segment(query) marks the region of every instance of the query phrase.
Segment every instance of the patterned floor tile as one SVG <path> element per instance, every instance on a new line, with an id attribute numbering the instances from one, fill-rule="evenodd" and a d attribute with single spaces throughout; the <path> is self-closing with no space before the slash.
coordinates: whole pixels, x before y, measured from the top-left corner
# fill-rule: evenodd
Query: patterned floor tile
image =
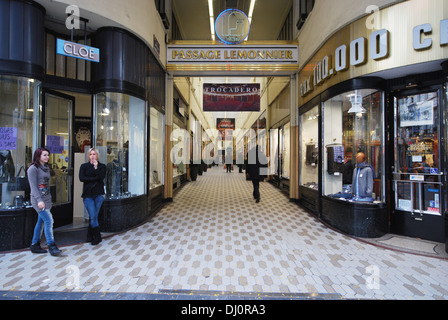
<path id="1" fill-rule="evenodd" d="M 48 255 L 32 255 L 29 251 L 0 254 L 0 291 L 20 291 L 132 293 L 156 293 L 168 290 L 227 292 L 302 294 L 306 295 L 327 294 L 352 299 L 448 299 L 448 261 L 383 249 L 338 233 L 328 228 L 311 215 L 292 202 L 276 188 L 265 182 L 260 184 L 261 202 L 257 203 L 253 200 L 251 182 L 245 180 L 245 175 L 235 172 L 227 173 L 221 168 L 215 167 L 200 176 L 197 181 L 188 183 L 176 194 L 172 203 L 166 204 L 156 216 L 141 226 L 106 239 L 100 245 L 93 247 L 89 244 L 64 247 L 62 257 L 55 258 Z"/>

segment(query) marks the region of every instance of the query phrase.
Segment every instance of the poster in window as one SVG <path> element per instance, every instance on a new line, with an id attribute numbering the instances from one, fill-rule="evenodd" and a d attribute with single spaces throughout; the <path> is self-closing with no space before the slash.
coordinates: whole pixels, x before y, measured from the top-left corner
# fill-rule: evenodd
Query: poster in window
<path id="1" fill-rule="evenodd" d="M 416 102 L 412 99 L 408 99 L 407 103 L 400 105 L 399 111 L 400 117 L 400 127 L 421 126 L 430 125 L 434 125 L 434 100 L 426 101 Z"/>

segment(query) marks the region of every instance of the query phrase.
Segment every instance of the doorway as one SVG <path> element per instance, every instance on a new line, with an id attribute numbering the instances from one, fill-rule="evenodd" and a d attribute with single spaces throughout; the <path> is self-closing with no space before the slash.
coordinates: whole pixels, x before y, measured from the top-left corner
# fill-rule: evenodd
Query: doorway
<path id="1" fill-rule="evenodd" d="M 54 228 L 73 223 L 73 160 L 72 139 L 73 117 L 75 105 L 75 97 L 55 91 L 44 89 L 42 93 L 42 100 L 43 104 L 42 115 L 42 143 L 50 152 L 50 159 L 49 164 L 51 172 L 50 185 L 50 191 L 52 196 L 53 206 L 52 211 L 54 219 Z"/>
<path id="2" fill-rule="evenodd" d="M 393 200 L 392 205 L 391 226 L 392 232 L 403 235 L 441 242 L 445 242 L 443 216 L 444 208 L 443 193 L 444 151 L 442 127 L 442 97 L 440 89 L 436 88 L 423 91 L 396 94 L 393 98 L 394 108 L 394 161 L 392 179 Z"/>

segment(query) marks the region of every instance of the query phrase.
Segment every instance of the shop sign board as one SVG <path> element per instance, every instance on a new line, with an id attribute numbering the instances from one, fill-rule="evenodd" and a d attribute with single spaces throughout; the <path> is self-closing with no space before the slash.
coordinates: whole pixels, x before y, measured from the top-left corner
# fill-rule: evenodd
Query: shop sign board
<path id="1" fill-rule="evenodd" d="M 100 62 L 100 49 L 96 48 L 85 45 L 72 42 L 60 39 L 57 39 L 57 54 L 93 62 Z"/>
<path id="2" fill-rule="evenodd" d="M 245 111 L 250 112 L 256 112 L 260 111 L 260 83 L 253 83 L 251 84 L 203 84 L 203 112 L 243 112 Z"/>
<path id="3" fill-rule="evenodd" d="M 277 45 L 273 44 L 268 46 L 260 45 L 237 45 L 233 46 L 223 45 L 168 45 L 167 51 L 168 55 L 167 64 L 193 64 L 236 63 L 245 64 L 258 63 L 267 64 L 271 63 L 280 64 L 298 64 L 298 45 Z"/>
<path id="4" fill-rule="evenodd" d="M 434 6 L 424 13 L 413 10 L 411 1 L 386 8 L 381 11 L 382 18 L 376 28 L 369 27 L 366 23 L 366 19 L 362 18 L 343 28 L 331 37 L 327 41 L 308 62 L 301 66 L 299 73 L 300 82 L 299 87 L 299 103 L 304 104 L 315 96 L 330 87 L 346 80 L 390 69 L 436 60 L 446 59 L 448 48 L 448 20 L 444 10 L 438 10 L 439 7 L 444 5 L 443 1 L 434 0 Z M 410 12 L 400 24 L 395 24 L 397 16 L 403 15 L 403 12 Z M 426 21 L 421 17 L 430 17 Z"/>

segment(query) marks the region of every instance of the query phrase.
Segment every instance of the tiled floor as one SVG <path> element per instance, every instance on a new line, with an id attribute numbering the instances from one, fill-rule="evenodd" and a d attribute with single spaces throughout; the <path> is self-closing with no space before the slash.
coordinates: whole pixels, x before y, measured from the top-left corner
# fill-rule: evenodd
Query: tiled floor
<path id="1" fill-rule="evenodd" d="M 0 254 L 0 290 L 7 291 L 130 293 L 145 293 L 202 291 L 244 293 L 326 294 L 351 299 L 448 299 L 448 260 L 422 256 L 384 249 L 346 236 L 325 227 L 322 223 L 293 203 L 269 183 L 261 183 L 261 202 L 257 204 L 252 197 L 252 184 L 239 172 L 226 173 L 222 168 L 215 167 L 181 189 L 176 195 L 173 203 L 168 204 L 148 223 L 124 233 L 105 239 L 98 247 L 87 244 L 64 247 L 63 256 L 55 258 L 48 255 L 34 255 L 28 251 Z"/>

